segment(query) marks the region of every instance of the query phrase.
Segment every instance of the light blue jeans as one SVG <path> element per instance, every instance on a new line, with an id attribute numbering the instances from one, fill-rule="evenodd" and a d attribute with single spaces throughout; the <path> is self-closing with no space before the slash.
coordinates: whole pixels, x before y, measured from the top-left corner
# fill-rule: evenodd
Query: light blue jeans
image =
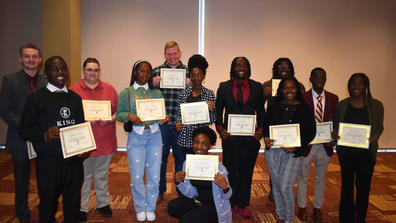
<path id="1" fill-rule="evenodd" d="M 127 151 L 131 181 L 131 190 L 134 202 L 135 210 L 136 212 L 149 211 L 154 211 L 156 208 L 156 202 L 159 192 L 160 170 L 162 154 L 162 142 L 160 130 L 152 134 L 150 129 L 145 129 L 142 135 L 138 135 L 134 130 L 128 135 Z M 143 179 L 145 168 L 146 166 L 146 190 Z"/>

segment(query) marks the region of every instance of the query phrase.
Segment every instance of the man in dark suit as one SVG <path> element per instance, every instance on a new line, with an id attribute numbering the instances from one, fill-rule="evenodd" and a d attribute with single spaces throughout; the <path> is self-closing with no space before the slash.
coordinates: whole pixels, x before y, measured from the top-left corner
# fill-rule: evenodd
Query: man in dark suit
<path id="1" fill-rule="evenodd" d="M 300 172 L 297 177 L 298 185 L 297 199 L 299 207 L 299 210 L 297 216 L 301 221 L 307 221 L 306 208 L 306 203 L 307 183 L 309 176 L 310 169 L 312 161 L 314 162 L 315 166 L 314 174 L 315 174 L 313 219 L 315 223 L 319 223 L 322 222 L 320 209 L 321 209 L 323 202 L 325 181 L 328 164 L 333 153 L 333 143 L 325 143 L 319 144 L 308 145 L 304 152 L 304 158 L 302 163 Z M 324 69 L 319 67 L 312 69 L 310 79 L 313 88 L 303 94 L 304 100 L 313 111 L 317 123 L 332 121 L 334 117 L 335 110 L 335 106 L 338 102 L 338 96 L 324 90 L 324 88 L 326 81 L 326 73 Z"/>
<path id="2" fill-rule="evenodd" d="M 233 194 L 230 200 L 233 212 L 238 211 L 243 218 L 251 218 L 251 213 L 248 208 L 250 199 L 251 186 L 253 171 L 260 146 L 260 140 L 263 134 L 264 105 L 263 96 L 263 89 L 261 84 L 250 79 L 251 71 L 249 61 L 244 57 L 236 57 L 233 61 L 231 67 L 231 80 L 220 83 L 217 93 L 216 106 L 216 128 L 222 139 L 223 157 L 223 163 L 229 172 L 229 182 L 233 190 Z M 229 114 L 250 115 L 256 115 L 257 128 L 253 136 L 232 136 L 227 130 Z"/>
<path id="3" fill-rule="evenodd" d="M 4 77 L 2 89 L 0 95 L 0 115 L 8 124 L 8 129 L 6 141 L 6 148 L 11 151 L 14 169 L 15 187 L 15 208 L 16 216 L 20 222 L 29 222 L 30 217 L 28 205 L 28 191 L 30 172 L 30 161 L 28 157 L 27 146 L 27 142 L 20 138 L 17 131 L 27 96 L 42 87 L 46 86 L 47 82 L 43 75 L 38 73 L 42 58 L 39 48 L 31 43 L 23 45 L 20 49 L 20 55 L 19 60 L 22 66 L 22 70 Z"/>

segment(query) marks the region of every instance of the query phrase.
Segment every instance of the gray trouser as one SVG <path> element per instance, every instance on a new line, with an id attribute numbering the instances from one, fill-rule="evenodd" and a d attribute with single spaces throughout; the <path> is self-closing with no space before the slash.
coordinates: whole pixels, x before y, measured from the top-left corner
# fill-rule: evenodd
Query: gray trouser
<path id="1" fill-rule="evenodd" d="M 94 183 L 94 187 L 96 194 L 96 200 L 97 208 L 100 208 L 110 204 L 110 198 L 108 190 L 108 172 L 111 160 L 114 153 L 111 154 L 89 157 L 83 161 L 84 171 L 84 180 L 81 191 L 81 204 L 80 211 L 88 212 L 89 206 L 89 202 L 91 190 L 91 181 L 93 177 Z"/>

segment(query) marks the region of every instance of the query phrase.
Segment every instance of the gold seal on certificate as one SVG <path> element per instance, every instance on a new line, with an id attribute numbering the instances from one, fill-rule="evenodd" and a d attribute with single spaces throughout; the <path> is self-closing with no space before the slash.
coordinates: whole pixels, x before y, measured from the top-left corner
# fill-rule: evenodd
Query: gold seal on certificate
<path id="1" fill-rule="evenodd" d="M 309 144 L 317 144 L 330 142 L 332 141 L 331 134 L 332 130 L 333 132 L 333 124 L 331 120 L 330 122 L 326 122 L 316 123 L 316 134 L 314 140 Z"/>
<path id="2" fill-rule="evenodd" d="M 186 179 L 200 180 L 213 181 L 216 173 L 218 172 L 218 161 L 219 157 L 216 155 L 205 155 L 187 154 L 186 157 Z"/>
<path id="3" fill-rule="evenodd" d="M 34 149 L 31 141 L 26 141 L 27 145 L 28 157 L 29 159 L 33 159 L 37 157 L 37 155 Z"/>
<path id="4" fill-rule="evenodd" d="M 253 136 L 255 132 L 256 120 L 256 115 L 245 115 L 229 114 L 228 117 L 228 125 L 227 130 L 231 135 L 248 136 Z"/>
<path id="5" fill-rule="evenodd" d="M 161 80 L 160 83 L 160 88 L 167 88 L 180 89 L 184 89 L 185 87 L 186 69 L 175 69 L 165 68 L 161 68 L 160 73 Z"/>
<path id="6" fill-rule="evenodd" d="M 85 120 L 90 121 L 101 120 L 105 121 L 108 120 L 112 120 L 111 109 L 111 105 L 110 101 L 92 100 L 82 100 L 84 113 Z"/>
<path id="7" fill-rule="evenodd" d="M 371 128 L 371 126 L 369 125 L 352 124 L 348 123 L 339 123 L 339 131 L 338 129 L 339 139 L 337 145 L 347 146 L 352 147 L 368 149 L 369 147 L 369 140 Z"/>
<path id="8" fill-rule="evenodd" d="M 285 124 L 283 125 L 275 125 L 269 126 L 270 136 L 270 138 L 275 140 L 274 144 L 271 148 L 280 148 L 280 146 L 287 147 L 300 147 L 301 145 L 300 132 L 299 124 Z"/>
<path id="9" fill-rule="evenodd" d="M 281 82 L 281 79 L 272 79 L 272 96 L 276 96 L 278 87 L 280 82 Z"/>
<path id="10" fill-rule="evenodd" d="M 69 157 L 96 149 L 96 145 L 94 137 L 92 131 L 91 126 L 89 122 L 79 124 L 62 128 L 60 128 L 60 137 L 63 154 L 64 158 L 68 158 Z"/>
<path id="11" fill-rule="evenodd" d="M 136 107 L 137 115 L 140 119 L 141 121 L 145 121 L 160 120 L 165 118 L 165 106 L 164 99 L 162 98 L 160 99 L 144 99 L 136 100 Z"/>
<path id="12" fill-rule="evenodd" d="M 203 101 L 204 102 L 197 102 L 180 104 L 182 123 L 185 124 L 193 124 L 204 123 L 208 123 L 210 122 L 209 111 L 207 102 Z"/>

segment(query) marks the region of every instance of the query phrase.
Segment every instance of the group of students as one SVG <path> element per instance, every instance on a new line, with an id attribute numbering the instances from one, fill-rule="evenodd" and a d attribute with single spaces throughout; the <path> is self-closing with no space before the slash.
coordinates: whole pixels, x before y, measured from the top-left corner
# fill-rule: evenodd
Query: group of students
<path id="1" fill-rule="evenodd" d="M 166 186 L 166 165 L 170 147 L 175 160 L 175 182 L 179 196 L 168 203 L 168 213 L 182 222 L 232 222 L 232 214 L 238 214 L 245 219 L 253 217 L 249 209 L 253 172 L 260 147 L 260 140 L 264 137 L 265 149 L 264 154 L 271 180 L 271 194 L 275 203 L 278 222 L 292 222 L 295 214 L 294 183 L 298 181 L 298 218 L 306 222 L 306 184 L 312 159 L 315 163 L 315 195 L 313 216 L 315 223 L 321 222 L 320 208 L 323 202 L 323 193 L 328 162 L 335 144 L 340 162 L 342 179 L 339 218 L 340 222 L 365 222 L 370 186 L 375 163 L 379 137 L 383 130 L 383 119 L 384 111 L 382 103 L 371 97 L 369 78 L 364 73 L 354 73 L 347 83 L 349 97 L 339 102 L 337 96 L 324 90 L 327 75 L 323 68 L 314 68 L 309 76 L 313 88 L 306 92 L 304 87 L 294 76 L 294 67 L 289 58 L 280 58 L 274 62 L 272 79 L 281 79 L 275 96 L 271 95 L 271 80 L 262 84 L 251 79 L 251 67 L 247 57 L 235 57 L 231 63 L 229 80 L 220 83 L 216 96 L 213 91 L 203 86 L 208 63 L 203 56 L 196 54 L 190 57 L 187 67 L 180 62 L 181 52 L 177 43 L 172 41 L 165 44 L 164 53 L 166 60 L 164 64 L 153 69 L 149 61 L 139 60 L 133 65 L 130 86 L 121 91 L 118 98 L 114 88 L 99 79 L 100 64 L 95 58 L 88 58 L 83 65 L 84 79 L 67 89 L 65 85 L 68 75 L 66 60 L 58 56 L 52 57 L 45 62 L 44 73 L 48 81 L 47 86 L 28 96 L 19 125 L 19 134 L 25 140 L 32 141 L 37 154 L 36 166 L 39 197 L 40 222 L 53 222 L 59 195 L 63 195 L 64 222 L 85 222 L 87 217 L 88 205 L 92 177 L 94 181 L 98 210 L 105 216 L 112 216 L 109 202 L 107 172 L 116 147 L 114 120 L 133 124 L 128 135 L 127 148 L 132 193 L 137 221 L 152 221 L 156 219 L 155 210 L 158 203 L 162 201 Z M 59 128 L 84 122 L 81 99 L 111 100 L 113 120 L 92 122 L 95 138 L 102 149 L 96 155 L 94 150 L 83 163 L 79 156 L 63 159 L 59 137 Z M 213 123 L 222 141 L 223 160 L 213 181 L 186 180 L 185 164 L 186 154 L 206 154 L 216 143 L 216 133 L 208 126 Z M 336 145 L 338 126 L 340 122 L 371 125 L 369 150 Z M 299 124 L 301 146 L 273 148 L 274 140 L 270 138 L 269 125 Z M 181 123 L 180 104 L 207 101 L 211 122 L 191 125 Z M 136 100 L 165 98 L 166 116 L 163 120 L 142 121 L 136 111 Z M 253 136 L 236 136 L 228 133 L 228 114 L 256 115 L 256 128 Z M 161 68 L 186 69 L 186 89 L 164 89 L 159 87 Z M 309 145 L 316 135 L 316 122 L 334 121 L 333 142 Z M 356 203 L 354 199 L 354 182 L 356 186 Z M 146 186 L 143 179 L 146 174 Z M 97 95 L 107 95 L 101 98 Z"/>

